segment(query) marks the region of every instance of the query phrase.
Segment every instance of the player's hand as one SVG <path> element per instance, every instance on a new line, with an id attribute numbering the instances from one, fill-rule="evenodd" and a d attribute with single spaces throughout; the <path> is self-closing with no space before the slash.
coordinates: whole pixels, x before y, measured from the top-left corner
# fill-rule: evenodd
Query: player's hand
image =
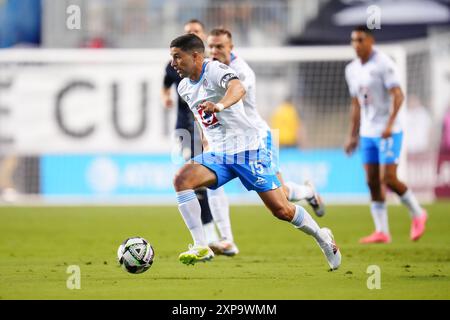
<path id="1" fill-rule="evenodd" d="M 358 137 L 355 137 L 353 136 L 349 138 L 345 145 L 345 151 L 347 155 L 351 155 L 357 147 L 358 145 Z"/>
<path id="2" fill-rule="evenodd" d="M 206 101 L 202 103 L 198 106 L 205 112 L 208 113 L 213 113 L 218 112 L 220 111 L 216 104 L 212 102 L 208 101 Z"/>
<path id="3" fill-rule="evenodd" d="M 382 133 L 382 138 L 385 139 L 386 139 L 392 136 L 392 129 L 389 125 Z"/>
<path id="4" fill-rule="evenodd" d="M 172 98 L 170 97 L 164 97 L 163 100 L 163 104 L 165 108 L 170 109 L 172 108 L 174 104 Z"/>

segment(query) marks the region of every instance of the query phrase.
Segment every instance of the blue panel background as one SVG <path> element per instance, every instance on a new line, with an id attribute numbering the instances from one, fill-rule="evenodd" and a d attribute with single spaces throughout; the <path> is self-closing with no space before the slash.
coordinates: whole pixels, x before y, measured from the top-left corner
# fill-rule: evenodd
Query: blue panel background
<path id="1" fill-rule="evenodd" d="M 156 198 L 161 195 L 168 196 L 174 196 L 174 190 L 172 186 L 173 176 L 180 165 L 173 163 L 169 154 L 151 155 L 49 155 L 41 157 L 41 190 L 44 195 L 53 196 L 90 196 L 141 195 Z M 303 182 L 306 178 L 313 181 L 319 191 L 325 194 L 340 195 L 352 195 L 359 196 L 367 194 L 363 169 L 359 154 L 348 158 L 340 149 L 301 151 L 294 149 L 285 149 L 280 151 L 281 168 L 285 181 Z M 246 190 L 236 178 L 224 188 L 231 195 L 244 195 Z"/>

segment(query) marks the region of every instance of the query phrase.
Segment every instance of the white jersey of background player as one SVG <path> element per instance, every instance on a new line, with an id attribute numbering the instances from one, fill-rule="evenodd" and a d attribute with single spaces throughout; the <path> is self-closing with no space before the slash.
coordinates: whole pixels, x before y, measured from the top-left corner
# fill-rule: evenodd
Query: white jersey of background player
<path id="1" fill-rule="evenodd" d="M 400 80 L 394 63 L 391 58 L 382 52 L 377 50 L 373 50 L 372 55 L 366 63 L 362 64 L 359 58 L 354 59 L 351 63 L 346 66 L 345 74 L 351 96 L 357 97 L 362 109 L 361 112 L 360 136 L 369 137 L 380 137 L 385 129 L 389 118 L 392 104 L 390 95 L 387 90 L 396 86 L 400 86 Z M 393 135 L 402 131 L 402 116 L 403 112 L 401 108 L 396 118 L 392 130 Z"/>
<path id="2" fill-rule="evenodd" d="M 266 137 L 270 129 L 269 125 L 267 123 L 260 115 L 257 109 L 256 102 L 256 77 L 254 72 L 246 62 L 242 58 L 237 56 L 233 53 L 231 53 L 231 60 L 229 65 L 238 75 L 241 82 L 246 90 L 246 94 L 243 101 L 245 112 L 249 118 L 258 129 L 260 132 L 261 137 Z"/>
<path id="3" fill-rule="evenodd" d="M 243 101 L 245 112 L 252 123 L 258 128 L 260 137 L 262 137 L 265 147 L 270 151 L 272 168 L 282 184 L 283 191 L 289 201 L 297 201 L 305 199 L 309 202 L 318 216 L 322 216 L 324 212 L 323 206 L 319 197 L 311 184 L 299 185 L 293 182 L 284 183 L 280 171 L 278 161 L 278 146 L 273 142 L 270 127 L 260 115 L 257 109 L 256 96 L 256 77 L 254 72 L 246 62 L 240 57 L 232 53 L 233 46 L 231 33 L 227 29 L 217 28 L 211 31 L 207 39 L 207 43 L 210 50 L 210 56 L 213 60 L 217 60 L 231 67 L 237 74 L 246 91 Z M 210 246 L 216 254 L 224 254 L 230 256 L 235 255 L 238 251 L 233 239 L 229 215 L 229 206 L 223 187 L 215 190 L 208 189 L 208 197 L 214 221 L 216 224 L 223 239 L 217 242 L 211 243 Z"/>

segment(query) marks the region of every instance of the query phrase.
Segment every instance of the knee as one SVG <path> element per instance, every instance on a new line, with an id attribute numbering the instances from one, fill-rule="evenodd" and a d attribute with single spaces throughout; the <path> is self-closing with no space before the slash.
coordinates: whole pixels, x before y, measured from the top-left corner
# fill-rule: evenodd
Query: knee
<path id="1" fill-rule="evenodd" d="M 289 206 L 281 206 L 272 210 L 272 214 L 279 219 L 285 221 L 292 221 L 292 220 L 294 216 L 295 209 L 293 209 Z"/>
<path id="2" fill-rule="evenodd" d="M 387 185 L 389 187 L 394 186 L 396 184 L 397 180 L 397 178 L 395 174 L 386 173 L 383 177 L 382 180 L 383 184 Z"/>
<path id="3" fill-rule="evenodd" d="M 289 189 L 286 185 L 282 185 L 282 189 L 284 194 L 287 200 L 288 198 L 289 200 Z"/>
<path id="4" fill-rule="evenodd" d="M 190 187 L 189 180 L 189 179 L 186 175 L 181 172 L 180 172 L 176 174 L 173 180 L 173 184 L 176 192 L 183 191 L 183 190 L 192 189 L 192 187 Z"/>

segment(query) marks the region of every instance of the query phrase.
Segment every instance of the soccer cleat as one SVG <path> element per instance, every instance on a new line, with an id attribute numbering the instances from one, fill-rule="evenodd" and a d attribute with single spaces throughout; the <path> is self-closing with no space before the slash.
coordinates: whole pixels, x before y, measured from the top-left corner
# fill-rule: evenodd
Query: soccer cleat
<path id="1" fill-rule="evenodd" d="M 196 263 L 201 261 L 204 262 L 211 260 L 214 256 L 214 254 L 212 250 L 207 246 L 194 245 L 189 245 L 189 250 L 180 254 L 179 256 L 179 260 L 184 264 L 189 265 L 193 265 Z"/>
<path id="2" fill-rule="evenodd" d="M 320 196 L 316 191 L 314 185 L 309 181 L 305 181 L 305 185 L 311 188 L 313 192 L 313 196 L 309 198 L 306 198 L 306 200 L 313 209 L 315 213 L 318 217 L 321 217 L 325 215 L 325 207 L 322 200 Z"/>
<path id="3" fill-rule="evenodd" d="M 332 271 L 338 269 L 341 264 L 341 254 L 339 249 L 336 244 L 332 233 L 330 229 L 326 228 L 322 228 L 318 230 L 318 234 L 323 241 L 317 241 L 327 260 Z"/>
<path id="4" fill-rule="evenodd" d="M 230 241 L 224 240 L 221 240 L 210 243 L 209 246 L 215 254 L 220 255 L 233 256 L 239 253 L 239 250 L 235 243 Z"/>
<path id="5" fill-rule="evenodd" d="M 389 243 L 391 242 L 391 238 L 390 235 L 382 232 L 378 232 L 376 231 L 367 237 L 361 238 L 359 242 L 362 244 L 379 243 Z"/>
<path id="6" fill-rule="evenodd" d="M 423 234 L 425 230 L 425 226 L 428 216 L 426 211 L 424 210 L 421 216 L 414 218 L 413 219 L 411 225 L 410 237 L 412 241 L 417 241 Z"/>

